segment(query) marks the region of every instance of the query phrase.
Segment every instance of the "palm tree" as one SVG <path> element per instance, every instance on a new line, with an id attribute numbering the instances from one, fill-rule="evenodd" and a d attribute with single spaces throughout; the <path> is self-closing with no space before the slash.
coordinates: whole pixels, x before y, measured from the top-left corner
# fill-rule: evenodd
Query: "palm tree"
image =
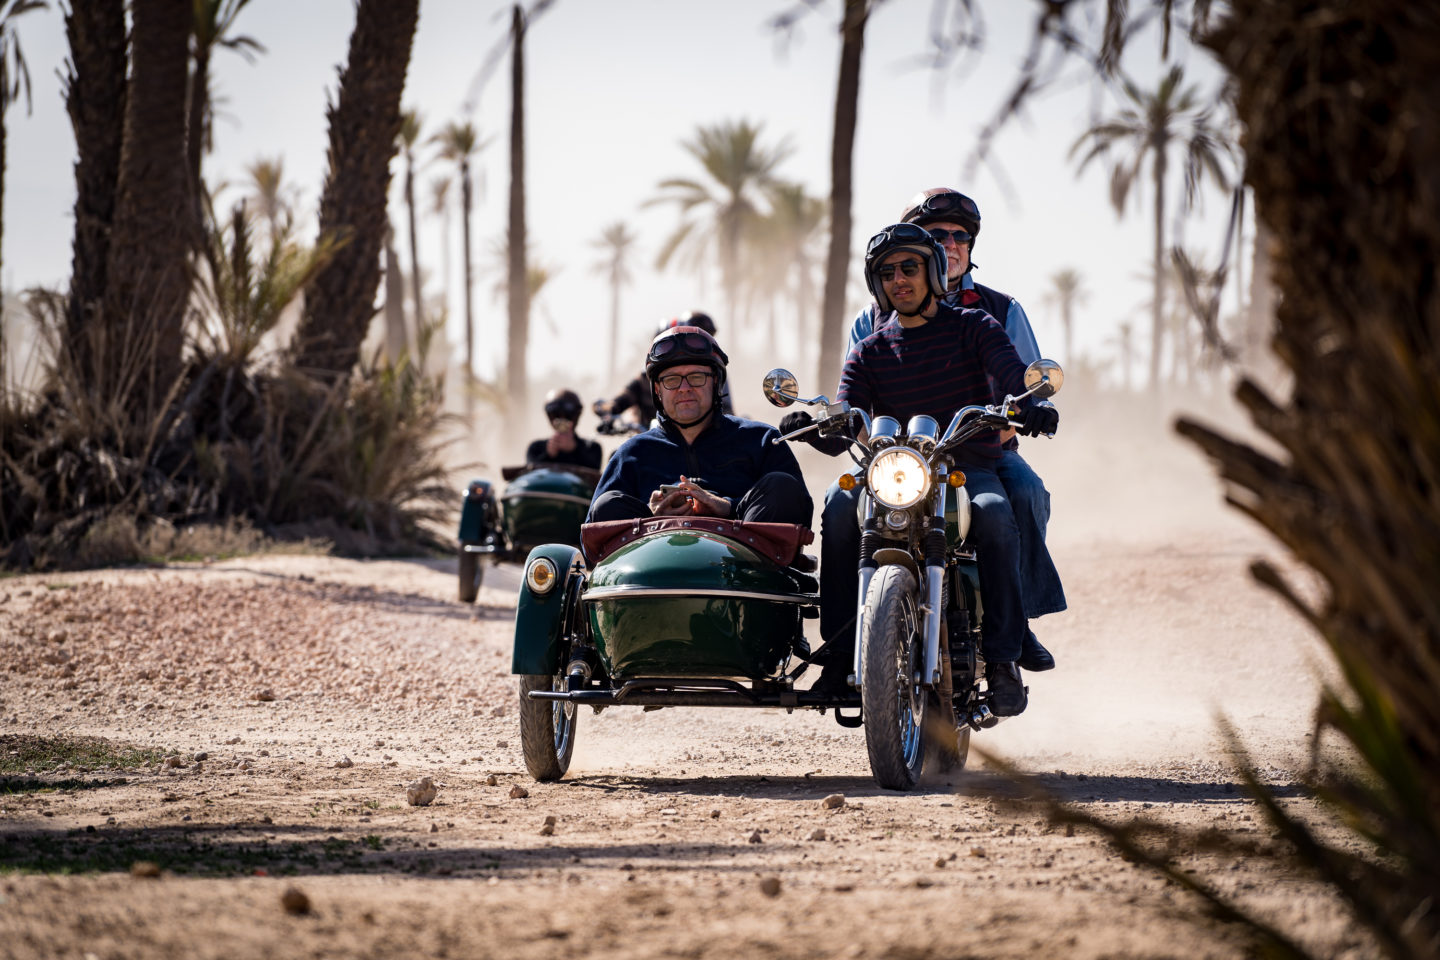
<path id="1" fill-rule="evenodd" d="M 1064 340 L 1064 355 L 1067 362 L 1074 361 L 1076 357 L 1073 347 L 1073 330 L 1074 308 L 1088 302 L 1088 292 L 1084 289 L 1082 277 L 1077 269 L 1066 268 L 1053 273 L 1050 278 L 1051 288 L 1045 295 L 1045 302 L 1055 304 L 1059 308 Z"/>
<path id="2" fill-rule="evenodd" d="M 203 249 L 202 237 L 206 225 L 202 199 L 203 183 L 201 176 L 202 154 L 212 149 L 213 108 L 208 71 L 211 56 L 216 47 L 235 50 L 251 61 L 255 52 L 264 52 L 265 48 L 256 40 L 248 36 L 233 37 L 229 35 L 240 12 L 251 0 L 192 0 L 194 21 L 191 42 L 192 69 L 189 81 L 186 162 L 197 249 Z"/>
<path id="3" fill-rule="evenodd" d="M 775 183 L 774 170 L 793 150 L 784 142 L 772 149 L 762 149 L 758 143 L 762 126 L 745 120 L 698 127 L 694 138 L 681 144 L 702 166 L 707 179 L 671 178 L 658 184 L 662 194 L 646 204 L 671 203 L 680 208 L 681 222 L 662 248 L 656 263 L 662 270 L 681 249 L 687 250 L 686 264 L 702 273 L 713 251 L 718 257 L 731 319 L 735 320 L 739 293 L 739 265 L 741 249 L 760 216 L 761 192 Z M 708 212 L 708 223 L 689 218 L 696 211 Z"/>
<path id="4" fill-rule="evenodd" d="M 24 13 L 47 7 L 43 0 L 6 0 L 0 7 L 0 210 L 3 210 L 6 133 L 4 117 L 10 106 L 24 93 L 28 114 L 31 106 L 31 90 L 29 74 L 13 21 Z M 3 241 L 3 216 L 0 216 L 0 241 Z"/>
<path id="5" fill-rule="evenodd" d="M 1077 168 L 1077 177 L 1096 157 L 1107 156 L 1114 147 L 1130 147 L 1132 154 L 1111 166 L 1110 197 L 1118 215 L 1122 215 L 1133 185 L 1138 181 L 1146 158 L 1150 159 L 1152 181 L 1155 197 L 1153 262 L 1152 335 L 1150 362 L 1150 389 L 1158 390 L 1164 323 L 1165 267 L 1165 194 L 1171 147 L 1178 146 L 1183 150 L 1185 191 L 1182 209 L 1193 207 L 1200 179 L 1207 173 L 1223 189 L 1229 182 L 1222 163 L 1232 150 L 1212 122 L 1210 107 L 1201 105 L 1195 86 L 1183 87 L 1183 71 L 1179 65 L 1172 67 L 1154 92 L 1144 92 L 1127 80 L 1123 90 L 1131 105 L 1087 130 L 1072 146 L 1071 157 L 1088 147 Z"/>
<path id="6" fill-rule="evenodd" d="M 418 256 L 418 237 L 414 182 L 415 166 L 414 149 L 421 133 L 422 119 L 417 109 L 402 111 L 400 134 L 401 147 L 405 162 L 404 195 L 407 209 L 410 253 L 411 258 L 414 325 L 416 330 L 424 329 L 424 319 L 421 268 Z"/>
<path id="7" fill-rule="evenodd" d="M 448 315 L 448 298 L 451 286 L 450 221 L 449 190 L 453 180 L 447 176 L 432 178 L 430 183 L 431 193 L 430 213 L 441 217 L 442 269 L 442 303 Z"/>
<path id="8" fill-rule="evenodd" d="M 72 263 L 63 352 L 82 386 L 99 386 L 105 396 L 113 390 L 94 361 L 106 355 L 104 330 L 95 327 L 107 289 L 110 235 L 113 224 L 126 109 L 127 36 L 124 0 L 100 0 L 73 6 L 64 16 L 70 51 L 64 81 L 66 104 L 76 142 L 74 228 Z"/>
<path id="9" fill-rule="evenodd" d="M 611 291 L 611 317 L 608 341 L 607 382 L 614 381 L 621 310 L 621 290 L 632 281 L 628 259 L 637 238 L 623 221 L 617 221 L 603 228 L 601 236 L 591 244 L 603 252 L 603 258 L 594 265 L 595 272 L 605 275 Z"/>
<path id="10" fill-rule="evenodd" d="M 288 191 L 284 183 L 283 157 L 278 156 L 273 159 L 258 158 L 245 168 L 251 180 L 251 197 L 255 202 L 258 214 L 263 217 L 269 226 L 272 242 L 277 238 L 288 233 L 293 225 L 293 208 L 287 196 Z"/>
<path id="11" fill-rule="evenodd" d="M 815 315 L 816 301 L 813 280 L 818 262 L 814 252 L 818 246 L 816 238 L 826 219 L 826 202 L 810 195 L 802 184 L 794 182 L 776 182 L 766 191 L 770 209 L 761 229 L 772 255 L 768 269 L 793 277 L 797 338 L 802 350 L 818 339 L 807 319 Z M 772 323 L 772 354 L 775 330 Z"/>
<path id="12" fill-rule="evenodd" d="M 400 104 L 418 16 L 418 0 L 359 0 L 346 66 L 341 74 L 338 97 L 329 108 L 329 168 L 320 202 L 319 235 L 337 235 L 345 244 L 318 276 L 306 298 L 296 359 L 300 365 L 344 378 L 352 371 L 373 316 L 373 306 L 379 281 L 381 248 L 388 223 L 386 208 L 390 165 L 401 123 Z"/>
<path id="13" fill-rule="evenodd" d="M 461 190 L 462 244 L 463 253 L 462 270 L 464 287 L 465 349 L 465 376 L 468 384 L 474 377 L 474 355 L 475 339 L 473 309 L 473 262 L 471 252 L 471 214 L 473 202 L 473 189 L 469 161 L 485 144 L 479 141 L 475 128 L 470 122 L 452 122 L 439 132 L 432 140 L 440 146 L 440 158 L 456 164 Z M 448 187 L 443 189 L 436 187 L 436 204 L 443 203 L 443 196 Z"/>

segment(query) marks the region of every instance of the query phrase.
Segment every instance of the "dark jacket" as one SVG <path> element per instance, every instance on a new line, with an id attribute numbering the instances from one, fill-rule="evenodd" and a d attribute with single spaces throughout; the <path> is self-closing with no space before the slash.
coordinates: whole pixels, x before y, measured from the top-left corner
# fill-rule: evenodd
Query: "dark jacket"
<path id="1" fill-rule="evenodd" d="M 526 456 L 526 464 L 545 463 L 553 463 L 573 465 L 599 470 L 602 459 L 602 448 L 598 442 L 576 436 L 576 445 L 573 451 L 559 453 L 554 456 L 547 455 L 548 438 L 537 439 L 528 446 Z"/>
<path id="2" fill-rule="evenodd" d="M 615 489 L 644 501 L 662 484 L 675 483 L 683 475 L 724 497 L 737 501 L 765 474 L 776 471 L 788 474 L 803 484 L 803 474 L 789 445 L 770 442 L 781 434 L 773 425 L 722 414 L 689 445 L 678 428 L 669 422 L 626 440 L 610 457 L 593 498 Z"/>

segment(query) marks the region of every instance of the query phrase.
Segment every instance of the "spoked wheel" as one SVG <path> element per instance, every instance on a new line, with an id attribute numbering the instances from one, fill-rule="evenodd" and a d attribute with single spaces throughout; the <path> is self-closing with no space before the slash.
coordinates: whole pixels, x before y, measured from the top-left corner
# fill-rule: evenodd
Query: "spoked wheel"
<path id="1" fill-rule="evenodd" d="M 484 571 L 480 561 L 480 555 L 465 550 L 463 544 L 459 556 L 458 598 L 463 603 L 471 603 L 475 601 L 483 579 Z"/>
<path id="2" fill-rule="evenodd" d="M 529 773 L 538 781 L 551 781 L 561 779 L 567 770 L 573 753 L 577 716 L 576 704 L 568 701 L 531 699 L 528 695 L 531 690 L 558 691 L 566 690 L 566 677 L 559 674 L 553 676 L 523 675 L 519 682 L 521 739 L 524 759 Z"/>
<path id="3" fill-rule="evenodd" d="M 883 566 L 870 582 L 865 604 L 861 662 L 864 673 L 861 694 L 867 746 L 872 773 L 883 788 L 902 790 L 912 789 L 920 780 L 926 753 L 925 727 L 931 693 L 916 681 L 924 666 L 923 635 L 916 602 L 917 587 L 914 576 L 901 565 Z"/>

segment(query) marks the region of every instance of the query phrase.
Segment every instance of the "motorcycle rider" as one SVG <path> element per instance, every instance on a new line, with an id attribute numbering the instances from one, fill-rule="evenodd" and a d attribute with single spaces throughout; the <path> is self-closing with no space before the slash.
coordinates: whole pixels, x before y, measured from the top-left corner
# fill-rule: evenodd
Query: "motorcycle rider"
<path id="1" fill-rule="evenodd" d="M 587 522 L 660 516 L 703 515 L 757 522 L 772 522 L 810 525 L 814 507 L 793 452 L 784 444 L 771 443 L 779 434 L 774 426 L 721 413 L 720 401 L 729 359 L 712 336 L 698 326 L 681 325 L 662 331 L 647 350 L 645 369 L 660 425 L 627 440 L 611 456 L 593 496 Z"/>
<path id="2" fill-rule="evenodd" d="M 962 406 L 992 402 L 994 381 L 1007 394 L 1022 394 L 1025 367 L 1001 325 L 981 309 L 953 306 L 943 300 L 947 280 L 946 255 L 940 241 L 919 225 L 900 222 L 871 237 L 865 259 L 866 282 L 887 321 L 852 350 L 845 364 L 836 398 L 875 415 L 891 415 L 903 423 L 916 414 L 927 414 L 943 425 Z M 995 468 L 1000 456 L 999 438 L 991 432 L 970 440 L 956 452 L 956 463 L 966 474 L 972 517 L 969 539 L 976 545 L 985 613 L 982 622 L 982 644 L 992 711 L 999 717 L 1020 714 L 1028 704 L 1018 664 L 1026 632 L 1020 582 L 1020 547 L 1013 512 Z M 857 491 L 844 492 L 835 484 L 827 493 L 823 517 L 821 588 L 822 675 L 812 689 L 842 693 L 853 661 L 854 615 L 858 602 L 859 531 L 856 516 Z M 1021 434 L 1054 433 L 1059 412 L 1046 401 L 1024 401 Z M 789 414 L 780 429 L 788 433 L 810 421 L 808 413 Z M 839 452 L 813 434 L 805 437 L 825 453 Z"/>
<path id="3" fill-rule="evenodd" d="M 537 439 L 527 446 L 526 464 L 550 463 L 571 465 L 600 470 L 603 451 L 598 442 L 580 437 L 575 433 L 575 427 L 583 411 L 581 399 L 574 391 L 567 389 L 553 389 L 545 397 L 544 411 L 554 431 L 550 437 Z"/>
<path id="4" fill-rule="evenodd" d="M 593 411 L 600 416 L 610 418 L 616 417 L 633 408 L 640 423 L 648 426 L 656 415 L 652 392 L 648 376 L 643 372 L 627 384 L 620 394 L 609 400 L 602 399 L 595 402 Z M 685 315 L 662 320 L 656 331 L 656 335 L 683 325 L 698 327 L 712 337 L 716 337 L 716 327 L 712 318 L 704 312 L 691 311 Z M 733 413 L 727 386 L 722 393 L 722 412 L 729 414 Z"/>
<path id="5" fill-rule="evenodd" d="M 925 227 L 943 246 L 947 259 L 947 291 L 943 299 L 952 306 L 980 307 L 1002 324 L 1023 363 L 1029 364 L 1041 356 L 1029 319 L 1021 305 L 1011 296 L 975 282 L 970 271 L 976 268 L 971 254 L 982 223 L 979 209 L 972 199 L 950 187 L 925 189 L 908 202 L 900 220 Z M 1059 574 L 1044 542 L 1050 511 L 1050 495 L 1039 477 L 1021 455 L 1013 429 L 1001 434 L 1002 450 L 996 471 L 1010 501 L 1019 529 L 1021 549 L 1021 586 L 1027 620 L 1065 610 L 1067 606 Z M 1025 644 L 1019 663 L 1023 670 L 1037 672 L 1054 668 L 1054 658 L 1027 627 Z M 877 305 L 872 303 L 856 316 L 849 334 L 850 350 L 875 331 Z M 996 389 L 994 402 L 1002 401 L 1005 391 Z"/>

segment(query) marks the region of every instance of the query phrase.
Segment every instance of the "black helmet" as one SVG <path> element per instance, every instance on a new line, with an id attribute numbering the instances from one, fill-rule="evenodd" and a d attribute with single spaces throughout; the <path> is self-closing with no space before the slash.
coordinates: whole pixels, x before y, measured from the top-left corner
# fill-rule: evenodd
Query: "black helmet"
<path id="1" fill-rule="evenodd" d="M 567 389 L 556 389 L 550 391 L 545 398 L 544 410 L 548 419 L 553 420 L 561 419 L 576 423 L 584 409 L 581 399 L 574 391 Z"/>
<path id="2" fill-rule="evenodd" d="M 728 358 L 711 334 L 695 326 L 681 325 L 663 330 L 652 342 L 647 353 L 645 368 L 646 376 L 654 383 L 665 369 L 687 364 L 702 364 L 710 366 L 714 374 L 717 388 L 725 381 Z"/>
<path id="3" fill-rule="evenodd" d="M 911 223 L 900 223 L 889 226 L 871 238 L 867 245 L 864 270 L 867 287 L 885 314 L 895 309 L 877 276 L 877 270 L 885 258 L 898 251 L 906 250 L 916 253 L 925 262 L 929 291 L 921 310 L 928 308 L 931 298 L 944 295 L 947 285 L 947 258 L 942 245 L 922 227 Z"/>
<path id="4" fill-rule="evenodd" d="M 958 223 L 965 227 L 972 237 L 971 247 L 980 230 L 981 217 L 978 207 L 972 199 L 951 188 L 940 187 L 927 189 L 913 197 L 902 213 L 901 222 L 914 223 L 923 226 L 931 222 L 946 221 Z"/>
<path id="5" fill-rule="evenodd" d="M 716 327 L 714 321 L 708 314 L 698 311 L 691 311 L 684 315 L 670 318 L 662 321 L 657 330 L 657 335 L 681 326 L 690 326 L 697 327 L 714 337 L 716 333 Z"/>

